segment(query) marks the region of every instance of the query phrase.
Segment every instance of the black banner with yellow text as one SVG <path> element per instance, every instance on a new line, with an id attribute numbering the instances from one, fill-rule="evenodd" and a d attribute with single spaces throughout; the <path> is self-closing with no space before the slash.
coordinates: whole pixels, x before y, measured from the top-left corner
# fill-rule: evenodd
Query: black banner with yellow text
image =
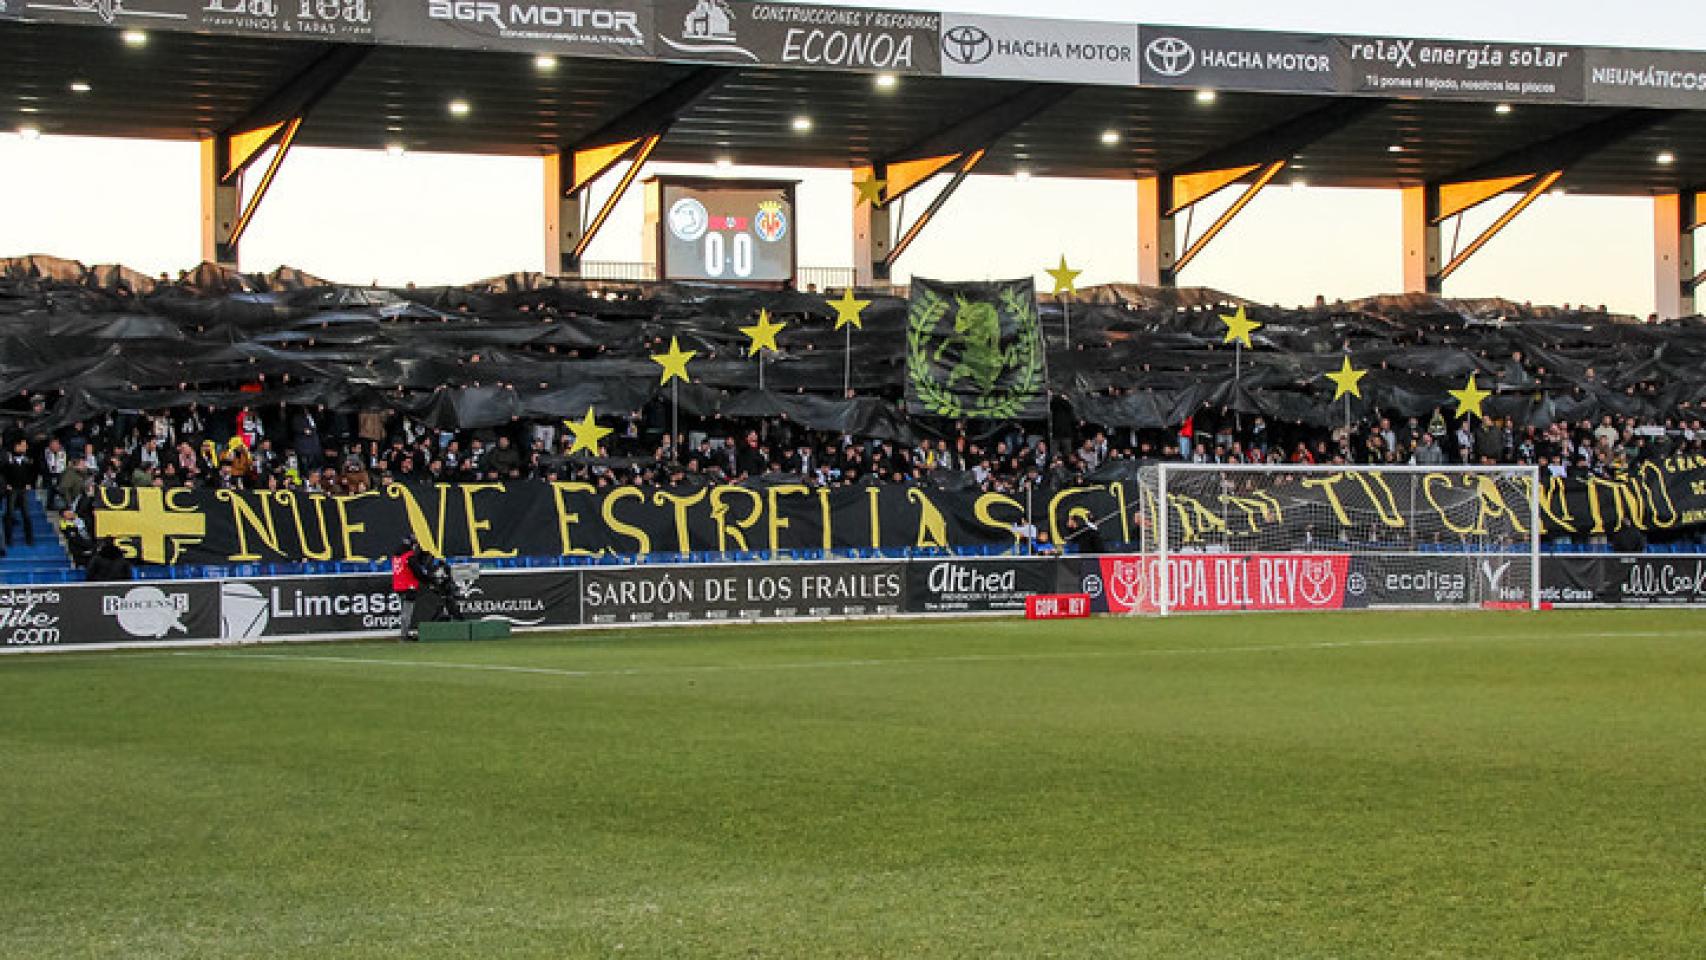
<path id="1" fill-rule="evenodd" d="M 533 481 L 401 486 L 346 497 L 291 491 L 203 491 L 119 488 L 96 491 L 95 533 L 115 538 L 127 553 L 147 563 L 188 564 L 308 561 L 367 561 L 391 555 L 404 535 L 412 535 L 436 555 L 496 559 L 525 556 L 579 557 L 868 549 L 994 548 L 997 552 L 1018 551 L 1032 526 L 1052 542 L 1064 542 L 1071 519 L 1096 521 L 1108 544 L 1142 542 L 1142 525 L 1153 522 L 1156 507 L 1134 470 L 1108 470 L 1095 483 L 1014 494 L 895 484 L 825 488 L 787 482 L 674 489 Z M 1190 518 L 1174 548 L 1202 543 L 1225 549 L 1259 551 L 1283 543 L 1366 540 L 1371 517 L 1384 525 L 1382 543 L 1394 550 L 1427 529 L 1426 548 L 1493 536 L 1517 546 L 1530 532 L 1524 488 L 1486 483 L 1464 473 L 1422 474 L 1413 503 L 1388 503 L 1380 483 L 1337 483 L 1329 471 L 1288 489 L 1285 510 L 1253 510 L 1236 494 L 1173 492 L 1168 503 L 1175 518 Z M 1543 535 L 1604 536 L 1630 525 L 1659 535 L 1706 523 L 1706 459 L 1676 458 L 1646 463 L 1622 480 L 1543 480 L 1539 499 Z"/>

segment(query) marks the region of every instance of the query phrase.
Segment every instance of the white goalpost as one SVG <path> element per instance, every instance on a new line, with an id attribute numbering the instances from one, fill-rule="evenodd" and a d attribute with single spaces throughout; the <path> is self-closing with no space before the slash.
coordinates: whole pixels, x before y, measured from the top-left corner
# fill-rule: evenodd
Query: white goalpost
<path id="1" fill-rule="evenodd" d="M 1135 555 L 1105 562 L 1099 578 L 1112 612 L 1168 615 L 1176 612 L 1418 607 L 1539 609 L 1541 506 L 1538 468 L 1529 466 L 1339 466 L 1162 464 L 1141 469 L 1142 506 L 1136 518 Z"/>

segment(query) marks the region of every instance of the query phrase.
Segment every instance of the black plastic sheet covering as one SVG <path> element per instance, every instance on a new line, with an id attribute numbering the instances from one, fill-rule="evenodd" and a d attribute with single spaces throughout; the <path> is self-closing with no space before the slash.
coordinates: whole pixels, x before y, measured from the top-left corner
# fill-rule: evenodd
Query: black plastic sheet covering
<path id="1" fill-rule="evenodd" d="M 873 294 L 852 337 L 836 330 L 824 295 L 679 285 L 571 283 L 521 273 L 462 287 L 391 289 L 338 286 L 286 267 L 267 275 L 242 275 L 205 264 L 169 282 L 116 266 L 91 267 L 50 257 L 0 259 L 0 396 L 44 430 L 113 410 L 159 410 L 198 402 L 210 407 L 316 402 L 336 409 L 401 409 L 439 428 L 488 427 L 518 419 L 637 415 L 670 402 L 651 359 L 674 337 L 698 354 L 676 396 L 684 415 L 788 419 L 815 429 L 893 440 L 937 432 L 936 417 L 906 414 L 908 302 Z M 1456 409 L 1448 394 L 1472 375 L 1494 394 L 1485 408 L 1522 426 L 1612 416 L 1693 418 L 1706 395 L 1706 325 L 1699 318 L 1650 326 L 1591 312 L 1534 308 L 1504 301 L 1392 296 L 1294 311 L 1243 303 L 1260 327 L 1236 364 L 1220 317 L 1241 302 L 1213 291 L 1111 286 L 1085 290 L 1065 302 L 1041 296 L 1036 313 L 1046 348 L 1045 392 L 1068 404 L 1078 419 L 1105 427 L 1169 428 L 1200 411 L 1233 412 L 1318 427 L 1377 417 L 1426 417 Z M 786 325 L 760 379 L 740 327 L 752 324 L 761 308 Z M 1336 402 L 1325 376 L 1348 354 L 1367 374 L 1360 399 Z M 1040 419 L 1042 405 L 1028 402 L 1011 419 Z"/>

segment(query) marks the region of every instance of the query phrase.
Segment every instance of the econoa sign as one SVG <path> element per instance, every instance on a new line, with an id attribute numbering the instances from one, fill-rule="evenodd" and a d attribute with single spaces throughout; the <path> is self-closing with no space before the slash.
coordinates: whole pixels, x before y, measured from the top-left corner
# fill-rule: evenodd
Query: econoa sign
<path id="1" fill-rule="evenodd" d="M 1349 556 L 1341 554 L 1190 554 L 1169 556 L 1166 569 L 1167 609 L 1179 612 L 1202 612 L 1244 610 L 1309 610 L 1343 608 Z M 1160 561 L 1154 556 L 1110 556 L 1086 560 L 1081 579 L 1082 591 L 1092 597 L 1097 610 L 1115 613 L 1157 613 L 1163 588 Z"/>

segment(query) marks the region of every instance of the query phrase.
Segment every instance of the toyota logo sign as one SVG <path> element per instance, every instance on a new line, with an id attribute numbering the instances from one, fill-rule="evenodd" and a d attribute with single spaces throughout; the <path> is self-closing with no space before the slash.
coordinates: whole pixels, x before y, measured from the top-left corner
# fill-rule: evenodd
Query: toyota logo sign
<path id="1" fill-rule="evenodd" d="M 1191 71 L 1196 63 L 1196 55 L 1192 45 L 1176 37 L 1164 36 L 1155 39 L 1146 46 L 1144 56 L 1145 63 L 1154 73 L 1166 77 L 1179 77 Z"/>
<path id="2" fill-rule="evenodd" d="M 993 42 L 988 33 L 977 27 L 970 25 L 961 25 L 950 29 L 942 35 L 942 44 L 943 54 L 949 59 L 957 63 L 968 65 L 982 63 L 993 54 Z"/>

